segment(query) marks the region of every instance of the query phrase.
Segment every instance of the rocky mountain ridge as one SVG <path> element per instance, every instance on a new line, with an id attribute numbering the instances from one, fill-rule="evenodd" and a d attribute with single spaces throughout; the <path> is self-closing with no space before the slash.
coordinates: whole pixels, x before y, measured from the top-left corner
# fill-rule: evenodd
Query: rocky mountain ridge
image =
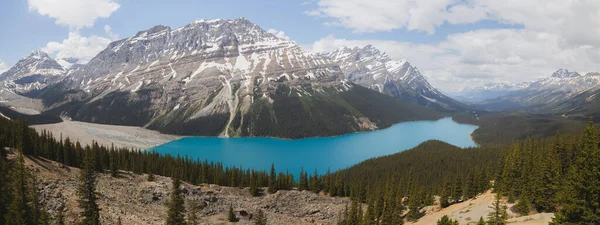
<path id="1" fill-rule="evenodd" d="M 462 111 L 468 111 L 466 105 L 454 100 L 442 93 L 431 85 L 419 71 L 417 68 L 405 60 L 394 61 L 385 53 L 369 44 L 363 47 L 353 47 L 355 48 L 342 47 L 331 52 L 321 53 L 325 56 L 338 64 L 348 79 L 350 81 L 357 84 L 391 96 L 400 100 L 434 108 L 439 110 Z"/>
<path id="2" fill-rule="evenodd" d="M 481 104 L 487 109 L 494 110 L 506 110 L 524 108 L 528 108 L 536 110 L 543 110 L 553 109 L 554 105 L 566 103 L 577 96 L 587 92 L 594 92 L 600 88 L 600 73 L 592 72 L 582 75 L 576 72 L 572 72 L 566 69 L 559 69 L 550 76 L 533 81 L 524 83 L 517 85 L 507 85 L 508 89 L 502 89 L 504 95 L 489 99 L 484 100 Z"/>

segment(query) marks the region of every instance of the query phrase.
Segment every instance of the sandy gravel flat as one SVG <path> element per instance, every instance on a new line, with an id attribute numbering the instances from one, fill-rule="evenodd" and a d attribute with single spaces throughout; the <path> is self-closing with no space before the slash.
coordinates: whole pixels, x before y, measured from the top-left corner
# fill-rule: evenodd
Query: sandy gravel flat
<path id="1" fill-rule="evenodd" d="M 445 215 L 447 215 L 454 220 L 458 220 L 460 225 L 471 224 L 476 224 L 480 217 L 486 219 L 488 215 L 492 210 L 490 207 L 494 200 L 495 194 L 489 191 L 473 199 L 461 203 L 455 204 L 440 210 L 438 205 L 436 206 L 429 211 L 426 215 L 414 223 L 407 223 L 414 225 L 435 225 L 438 220 Z M 521 217 L 509 211 L 509 216 L 508 225 L 546 225 L 551 221 L 554 216 L 552 213 L 540 213 Z M 509 203 L 509 207 L 513 205 Z"/>
<path id="2" fill-rule="evenodd" d="M 168 135 L 139 127 L 126 126 L 106 125 L 72 121 L 64 121 L 63 123 L 39 125 L 32 126 L 38 131 L 46 130 L 51 131 L 56 138 L 60 138 L 61 133 L 63 138 L 70 137 L 71 140 L 78 140 L 82 145 L 91 144 L 93 140 L 99 143 L 107 145 L 113 144 L 117 147 L 123 147 L 141 149 L 145 150 L 152 147 L 163 144 L 170 141 L 182 138 L 182 136 Z"/>

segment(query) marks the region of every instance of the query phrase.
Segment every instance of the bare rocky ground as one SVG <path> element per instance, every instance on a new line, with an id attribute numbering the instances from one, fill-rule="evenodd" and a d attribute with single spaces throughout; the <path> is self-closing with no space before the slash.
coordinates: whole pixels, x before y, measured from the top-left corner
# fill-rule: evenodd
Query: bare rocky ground
<path id="1" fill-rule="evenodd" d="M 223 187 L 215 185 L 204 185 L 196 186 L 185 184 L 181 187 L 187 203 L 193 199 L 198 199 L 200 203 L 199 214 L 202 224 L 231 224 L 225 220 L 230 205 L 232 205 L 240 221 L 234 224 L 252 224 L 251 216 L 261 208 L 268 216 L 268 224 L 335 224 L 339 214 L 350 200 L 346 198 L 333 198 L 306 191 L 283 191 L 258 197 L 252 197 L 246 188 Z M 155 176 L 155 181 L 147 182 L 147 175 L 139 175 L 121 171 L 119 178 L 113 178 L 106 174 L 101 174 L 98 180 L 99 204 L 101 208 L 101 218 L 102 224 L 116 224 L 119 217 L 123 224 L 142 225 L 164 224 L 167 210 L 167 204 L 171 187 L 171 179 L 167 177 Z M 26 165 L 35 172 L 39 181 L 39 187 L 42 193 L 43 203 L 52 215 L 56 215 L 58 210 L 64 206 L 67 224 L 75 224 L 78 213 L 76 190 L 78 179 L 79 169 L 63 166 L 55 162 L 42 159 L 26 158 Z"/>

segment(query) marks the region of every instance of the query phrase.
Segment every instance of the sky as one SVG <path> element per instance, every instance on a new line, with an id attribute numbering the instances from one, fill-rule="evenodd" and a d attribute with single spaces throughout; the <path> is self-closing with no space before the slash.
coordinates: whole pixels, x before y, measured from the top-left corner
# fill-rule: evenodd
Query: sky
<path id="1" fill-rule="evenodd" d="M 294 41 L 310 52 L 330 51 L 341 46 L 355 47 L 370 44 L 387 53 L 394 60 L 405 59 L 418 68 L 435 87 L 447 92 L 454 92 L 468 86 L 479 86 L 491 82 L 514 83 L 532 80 L 550 75 L 561 67 L 582 73 L 600 71 L 600 1 L 596 0 L 353 0 L 262 0 L 258 1 L 238 0 L 221 1 L 185 0 L 13 0 L 0 2 L 0 30 L 2 34 L 0 45 L 0 72 L 9 68 L 19 60 L 38 48 L 58 58 L 74 57 L 88 61 L 101 51 L 111 42 L 134 35 L 137 31 L 144 30 L 160 24 L 175 28 L 183 26 L 197 19 L 235 18 L 244 17 L 265 29 Z"/>

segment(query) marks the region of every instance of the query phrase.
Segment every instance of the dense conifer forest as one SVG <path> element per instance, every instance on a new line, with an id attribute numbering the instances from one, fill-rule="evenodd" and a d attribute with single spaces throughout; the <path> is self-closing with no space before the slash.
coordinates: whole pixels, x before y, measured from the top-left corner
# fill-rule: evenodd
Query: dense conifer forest
<path id="1" fill-rule="evenodd" d="M 57 141 L 49 132 L 38 133 L 24 122 L 0 119 L 0 146 L 11 146 L 18 154 L 17 160 L 6 160 L 6 150 L 1 149 L 0 166 L 0 224 L 49 224 L 51 218 L 40 205 L 36 187 L 36 178 L 23 165 L 23 157 L 37 158 L 41 157 L 75 167 L 82 168 L 78 193 L 82 210 L 81 219 L 86 224 L 98 224 L 95 186 L 96 173 L 111 173 L 120 170 L 174 177 L 174 187 L 178 187 L 180 180 L 191 184 L 208 183 L 226 186 L 248 187 L 248 191 L 255 196 L 291 189 L 305 190 L 336 196 L 348 196 L 354 201 L 340 215 L 340 224 L 399 224 L 417 220 L 422 216 L 420 208 L 434 203 L 434 196 L 440 196 L 440 205 L 444 207 L 474 197 L 490 188 L 511 202 L 518 202 L 513 208 L 523 215 L 532 212 L 556 212 L 555 224 L 600 224 L 600 134 L 591 121 L 582 135 L 557 134 L 554 138 L 516 141 L 510 146 L 461 149 L 438 141 L 429 141 L 413 149 L 388 156 L 371 159 L 341 171 L 327 171 L 322 177 L 318 171 L 302 171 L 299 177 L 276 171 L 273 165 L 270 171 L 257 171 L 177 156 L 164 156 L 151 152 L 144 152 L 128 149 L 120 149 L 95 143 L 90 146 L 83 146 L 66 138 Z M 176 199 L 171 199 L 169 215 L 174 215 L 171 224 L 180 224 L 186 208 Z M 490 224 L 501 224 L 502 214 L 499 210 L 495 220 L 489 219 Z M 450 220 L 443 220 L 442 224 L 455 224 Z M 52 216 L 54 221 L 58 221 L 59 216 Z M 173 197 L 177 198 L 178 193 L 172 193 Z"/>

